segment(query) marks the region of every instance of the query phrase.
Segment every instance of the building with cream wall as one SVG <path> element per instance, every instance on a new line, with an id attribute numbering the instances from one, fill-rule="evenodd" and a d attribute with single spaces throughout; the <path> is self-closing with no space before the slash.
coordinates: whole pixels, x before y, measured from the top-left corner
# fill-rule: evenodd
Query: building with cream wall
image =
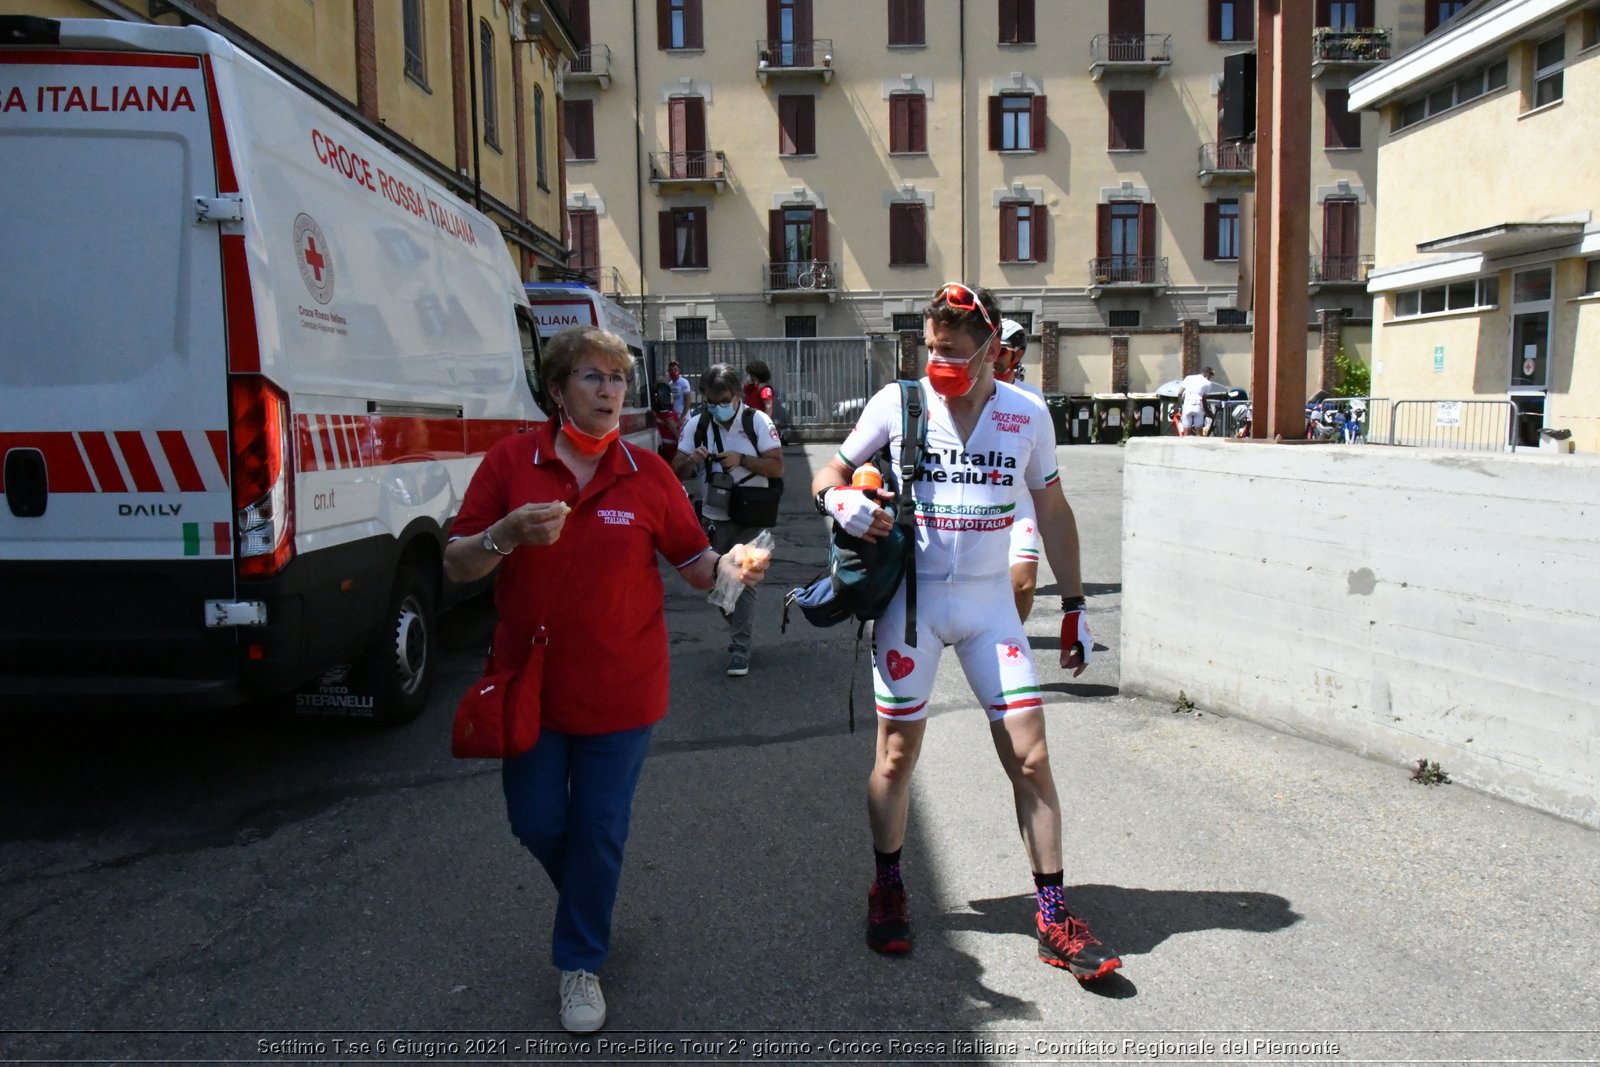
<path id="1" fill-rule="evenodd" d="M 661 339 L 882 334 L 911 325 L 931 290 L 952 277 L 988 286 L 1039 335 L 1052 323 L 1056 387 L 1068 392 L 1148 388 L 1206 361 L 1235 383 L 1248 381 L 1250 334 L 1241 323 L 1238 250 L 1216 249 L 1207 205 L 1230 200 L 1246 213 L 1254 176 L 1217 149 L 1223 57 L 1255 47 L 1247 25 L 1219 41 L 1219 10 L 1244 21 L 1255 3 L 1217 0 L 927 0 L 912 4 L 811 0 L 662 0 L 637 4 L 567 0 L 569 23 L 591 53 L 566 79 L 569 130 L 592 127 L 592 141 L 569 142 L 568 197 L 577 261 L 610 290 L 640 302 L 648 334 Z M 1330 147 L 1325 102 L 1394 49 L 1419 40 L 1441 12 L 1420 0 L 1318 1 L 1319 20 L 1340 26 L 1317 37 L 1311 129 L 1311 350 L 1319 349 L 1318 311 L 1343 311 L 1338 340 L 1350 356 L 1366 350 L 1369 304 L 1362 282 L 1374 243 L 1376 120 L 1355 115 L 1359 147 Z M 1042 96 L 1044 145 L 1016 152 L 991 148 L 991 98 L 1015 94 Z M 802 258 L 827 264 L 820 281 L 790 267 L 771 233 L 772 211 L 825 210 L 825 240 Z M 704 260 L 681 266 L 661 251 L 671 212 L 704 212 Z M 814 113 L 815 150 L 780 154 L 781 96 L 809 96 Z M 920 95 L 925 115 L 926 151 L 892 151 L 891 96 Z M 674 176 L 671 162 L 702 147 L 673 140 L 672 113 L 678 98 L 704 114 L 703 165 Z M 1022 204 L 1046 222 L 1036 258 L 1001 245 L 1007 204 Z M 925 255 L 894 262 L 890 215 L 910 205 L 925 218 Z M 1143 146 L 1112 148 L 1113 93 L 1142 96 Z M 1115 202 L 1141 234 L 1120 247 L 1109 243 L 1105 215 Z M 1350 230 L 1328 247 L 1323 216 L 1329 199 L 1348 204 Z M 907 8 L 920 11 L 919 44 L 891 44 L 889 35 Z M 1032 9 L 1032 41 L 1011 44 L 1009 18 Z M 1320 351 L 1309 360 L 1308 390 L 1325 378 Z M 770 41 L 784 32 L 783 17 L 792 18 L 788 55 Z M 682 28 L 698 14 L 702 33 L 670 41 Z M 1195 323 L 1188 357 L 1182 355 L 1183 321 Z M 1142 8 L 1143 36 L 1111 38 L 1112 30 L 1136 29 Z M 1125 353 L 1113 355 L 1112 336 L 1128 337 Z"/>
<path id="2" fill-rule="evenodd" d="M 168 0 L 156 4 L 123 0 L 0 0 L 0 14 L 25 14 L 56 18 L 106 18 L 200 25 L 215 30 L 324 101 L 425 170 L 499 224 L 515 260 L 529 281 L 564 267 L 567 256 L 559 126 L 561 66 L 576 53 L 560 7 L 543 0 Z M 490 107 L 497 109 L 498 129 L 492 138 L 487 122 Z M 542 122 L 534 105 L 543 100 Z M 493 68 L 485 78 L 484 56 Z"/>
<path id="3" fill-rule="evenodd" d="M 1479 0 L 1439 33 L 1352 88 L 1352 103 L 1378 115 L 1380 182 L 1377 258 L 1370 285 L 1375 301 L 1373 393 L 1391 398 L 1509 400 L 1516 410 L 1519 443 L 1535 443 L 1540 427 L 1568 429 L 1578 450 L 1600 450 L 1600 291 L 1600 193 L 1593 182 L 1600 158 L 1594 135 L 1600 100 L 1600 7 L 1580 0 Z"/>

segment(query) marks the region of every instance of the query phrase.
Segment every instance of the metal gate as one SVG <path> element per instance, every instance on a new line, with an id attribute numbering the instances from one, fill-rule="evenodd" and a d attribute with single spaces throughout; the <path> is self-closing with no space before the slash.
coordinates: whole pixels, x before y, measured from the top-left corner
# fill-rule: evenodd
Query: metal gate
<path id="1" fill-rule="evenodd" d="M 663 372 L 668 362 L 675 360 L 698 393 L 699 376 L 713 363 L 730 363 L 743 379 L 745 365 L 753 360 L 765 361 L 772 373 L 772 385 L 779 399 L 778 422 L 806 431 L 849 430 L 859 416 L 868 397 L 895 377 L 898 338 L 860 337 L 759 338 L 649 342 L 653 367 Z"/>

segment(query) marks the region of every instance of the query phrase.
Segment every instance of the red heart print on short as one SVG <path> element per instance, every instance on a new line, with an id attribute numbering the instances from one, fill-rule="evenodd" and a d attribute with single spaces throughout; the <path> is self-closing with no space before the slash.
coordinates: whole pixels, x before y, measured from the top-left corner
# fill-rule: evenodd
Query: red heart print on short
<path id="1" fill-rule="evenodd" d="M 891 650 L 886 659 L 886 665 L 891 679 L 897 681 L 903 679 L 913 671 L 915 666 L 913 659 L 909 657 L 900 655 L 897 651 Z"/>

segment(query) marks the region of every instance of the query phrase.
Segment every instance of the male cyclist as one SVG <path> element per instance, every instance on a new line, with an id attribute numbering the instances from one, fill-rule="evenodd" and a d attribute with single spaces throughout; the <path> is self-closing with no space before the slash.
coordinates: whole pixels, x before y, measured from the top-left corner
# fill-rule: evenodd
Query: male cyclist
<path id="1" fill-rule="evenodd" d="M 1040 686 L 1008 581 L 1009 536 L 1019 485 L 1025 485 L 1033 501 L 1047 557 L 1065 595 L 1060 665 L 1080 675 L 1094 645 L 1086 625 L 1075 519 L 1059 485 L 1051 421 L 1031 396 L 994 378 L 999 314 L 992 294 L 954 282 L 939 289 L 924 313 L 929 372 L 919 383 L 927 416 L 926 442 L 915 485 L 915 644 L 906 642 L 906 586 L 873 628 L 874 683 L 878 720 L 876 758 L 867 789 L 877 874 L 869 890 L 868 946 L 881 953 L 902 953 L 911 949 L 910 928 L 900 862 L 908 811 L 910 781 L 925 730 L 928 703 L 943 647 L 952 645 L 989 720 L 992 740 L 1013 788 L 1019 828 L 1035 875 L 1038 953 L 1043 962 L 1069 970 L 1082 981 L 1101 977 L 1120 966 L 1120 959 L 1068 911 L 1064 897 L 1060 804 L 1051 774 Z M 874 396 L 836 456 L 820 469 L 812 484 L 819 508 L 855 536 L 876 540 L 892 529 L 893 517 L 883 506 L 891 493 L 847 489 L 853 469 L 886 445 L 898 457 L 903 427 L 901 389 L 892 384 Z"/>

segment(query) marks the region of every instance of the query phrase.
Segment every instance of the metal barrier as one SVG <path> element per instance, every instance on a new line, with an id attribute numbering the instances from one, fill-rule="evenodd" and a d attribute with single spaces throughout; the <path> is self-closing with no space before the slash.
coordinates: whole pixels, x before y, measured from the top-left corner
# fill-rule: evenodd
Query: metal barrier
<path id="1" fill-rule="evenodd" d="M 1393 445 L 1481 451 L 1516 451 L 1516 406 L 1509 400 L 1408 400 L 1394 401 L 1393 414 L 1386 438 L 1371 437 Z"/>
<path id="2" fill-rule="evenodd" d="M 772 372 L 772 385 L 782 400 L 778 421 L 806 430 L 848 430 L 857 421 L 869 397 L 896 376 L 898 338 L 857 336 L 800 339 L 758 338 L 649 342 L 654 366 L 661 369 L 674 358 L 698 393 L 699 376 L 713 363 L 729 363 L 743 376 L 744 365 L 753 360 L 765 361 Z"/>

